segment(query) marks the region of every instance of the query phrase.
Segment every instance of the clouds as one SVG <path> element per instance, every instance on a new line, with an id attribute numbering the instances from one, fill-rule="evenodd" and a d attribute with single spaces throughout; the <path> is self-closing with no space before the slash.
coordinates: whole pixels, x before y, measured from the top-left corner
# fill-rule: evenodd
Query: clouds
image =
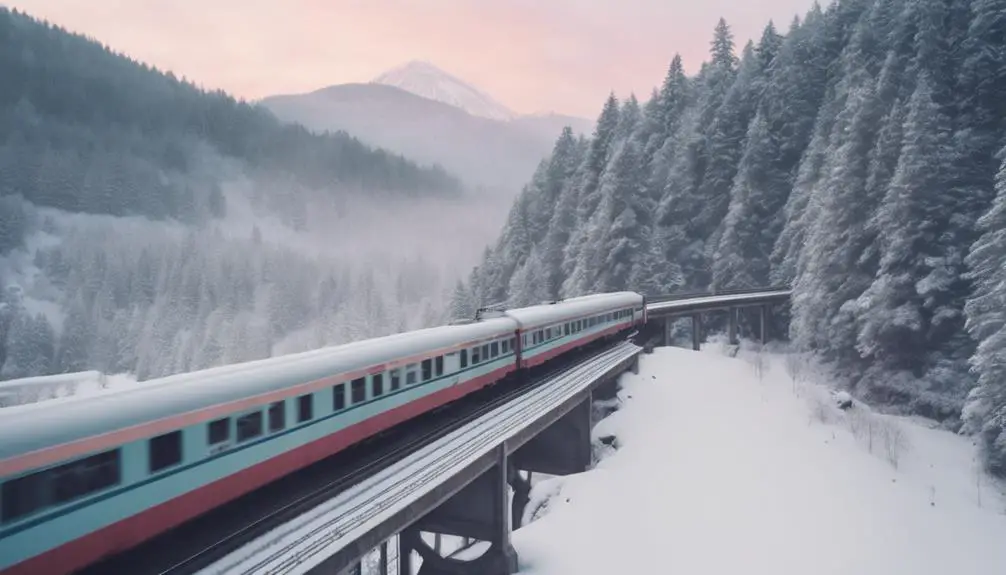
<path id="1" fill-rule="evenodd" d="M 660 80 L 673 52 L 681 52 L 691 71 L 706 57 L 714 23 L 721 14 L 732 24 L 738 43 L 757 37 L 770 18 L 784 31 L 794 15 L 807 11 L 813 0 L 769 0 L 738 2 L 731 0 L 550 0 L 546 2 L 523 0 L 173 0 L 13 0 L 12 6 L 70 29 L 92 36 L 120 51 L 211 88 L 221 88 L 247 98 L 306 91 L 335 83 L 367 81 L 387 69 L 413 59 L 426 59 L 488 91 L 507 106 L 522 112 L 553 110 L 593 117 L 611 88 L 621 95 L 633 90 L 644 96 Z"/>

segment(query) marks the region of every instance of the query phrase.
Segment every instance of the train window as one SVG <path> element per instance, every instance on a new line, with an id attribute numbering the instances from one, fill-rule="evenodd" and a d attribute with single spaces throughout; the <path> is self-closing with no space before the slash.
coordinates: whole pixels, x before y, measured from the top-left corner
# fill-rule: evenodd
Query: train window
<path id="1" fill-rule="evenodd" d="M 93 494 L 120 483 L 121 479 L 121 454 L 118 448 L 5 482 L 0 493 L 0 522 L 8 523 L 47 507 L 61 504 Z"/>
<path id="2" fill-rule="evenodd" d="M 443 375 L 444 369 L 444 360 L 443 356 L 436 356 L 434 363 L 434 374 L 438 377 Z"/>
<path id="3" fill-rule="evenodd" d="M 365 378 L 357 378 L 351 382 L 351 398 L 353 405 L 366 402 L 366 393 Z"/>
<path id="4" fill-rule="evenodd" d="M 460 352 L 460 367 L 463 369 L 468 367 L 468 350 L 463 348 Z"/>
<path id="5" fill-rule="evenodd" d="M 179 464 L 182 459 L 182 436 L 181 431 L 175 431 L 152 438 L 149 442 L 149 473 L 155 473 L 166 468 Z"/>
<path id="6" fill-rule="evenodd" d="M 483 359 L 483 361 L 488 361 L 490 357 L 489 352 L 489 344 L 484 344 L 481 348 L 481 355 Z"/>
<path id="7" fill-rule="evenodd" d="M 479 363 L 480 359 L 480 348 L 478 347 L 474 347 L 476 348 L 472 348 L 472 364 L 474 365 Z"/>
<path id="8" fill-rule="evenodd" d="M 410 364 L 407 366 L 406 379 L 406 385 L 412 385 L 417 383 L 417 371 L 418 367 L 417 364 Z"/>
<path id="9" fill-rule="evenodd" d="M 432 377 L 432 368 L 433 368 L 431 359 L 426 359 L 421 362 L 422 372 L 422 381 L 429 381 Z"/>
<path id="10" fill-rule="evenodd" d="M 375 374 L 371 376 L 372 378 L 372 392 L 374 397 L 380 396 L 384 393 L 383 386 L 383 374 Z"/>
<path id="11" fill-rule="evenodd" d="M 208 444 L 212 445 L 230 440 L 230 422 L 229 418 L 223 418 L 211 422 L 208 427 Z"/>
<path id="12" fill-rule="evenodd" d="M 493 342 L 491 343 L 490 350 L 491 357 L 495 358 L 499 356 L 499 342 Z"/>
<path id="13" fill-rule="evenodd" d="M 516 345 L 517 339 L 518 338 L 514 337 L 510 339 L 511 349 L 517 350 L 516 349 Z"/>
<path id="14" fill-rule="evenodd" d="M 509 351 L 509 340 L 503 340 L 501 343 L 501 351 L 504 355 L 508 353 Z"/>
<path id="15" fill-rule="evenodd" d="M 271 404 L 268 411 L 269 421 L 269 432 L 276 432 L 285 428 L 285 401 L 279 401 Z"/>
<path id="16" fill-rule="evenodd" d="M 45 472 L 40 472 L 7 481 L 2 486 L 0 493 L 0 511 L 2 515 L 0 519 L 4 523 L 8 523 L 42 508 L 47 506 L 48 484 L 48 477 Z"/>
<path id="17" fill-rule="evenodd" d="M 392 391 L 398 390 L 401 386 L 401 380 L 400 369 L 396 368 L 390 371 L 390 387 Z"/>
<path id="18" fill-rule="evenodd" d="M 311 393 L 298 397 L 298 423 L 302 423 L 313 418 L 313 402 Z"/>
<path id="19" fill-rule="evenodd" d="M 236 439 L 239 443 L 253 439 L 263 434 L 263 419 L 262 412 L 258 411 L 241 416 L 236 419 L 237 429 L 237 434 Z"/>
<path id="20" fill-rule="evenodd" d="M 344 410 L 346 406 L 345 384 L 339 384 L 333 387 L 333 411 L 339 411 Z"/>

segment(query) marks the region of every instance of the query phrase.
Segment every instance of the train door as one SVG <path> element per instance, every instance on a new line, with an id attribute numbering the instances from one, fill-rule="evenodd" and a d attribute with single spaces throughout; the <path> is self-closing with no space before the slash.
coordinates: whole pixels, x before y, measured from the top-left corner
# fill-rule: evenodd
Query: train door
<path id="1" fill-rule="evenodd" d="M 514 331 L 514 337 L 512 343 L 516 359 L 516 369 L 520 370 L 523 366 L 523 360 L 522 356 L 523 348 L 520 329 Z"/>

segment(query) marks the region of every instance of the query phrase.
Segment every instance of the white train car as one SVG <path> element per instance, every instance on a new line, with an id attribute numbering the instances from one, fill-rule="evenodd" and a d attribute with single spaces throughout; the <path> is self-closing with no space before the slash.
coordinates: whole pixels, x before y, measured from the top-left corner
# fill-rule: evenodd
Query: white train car
<path id="1" fill-rule="evenodd" d="M 153 380 L 125 390 L 6 408 L 0 416 L 0 565 L 0 572 L 7 574 L 66 573 L 133 546 L 202 513 L 418 415 L 498 381 L 516 369 L 516 321 L 498 318 L 467 325 L 438 327 L 309 352 Z"/>
<path id="2" fill-rule="evenodd" d="M 643 296 L 633 292 L 619 292 L 608 294 L 599 294 L 567 299 L 553 303 L 505 311 L 506 316 L 518 322 L 521 335 L 521 367 L 535 367 L 571 350 L 597 340 L 610 337 L 633 328 L 645 321 L 639 309 L 645 309 Z"/>

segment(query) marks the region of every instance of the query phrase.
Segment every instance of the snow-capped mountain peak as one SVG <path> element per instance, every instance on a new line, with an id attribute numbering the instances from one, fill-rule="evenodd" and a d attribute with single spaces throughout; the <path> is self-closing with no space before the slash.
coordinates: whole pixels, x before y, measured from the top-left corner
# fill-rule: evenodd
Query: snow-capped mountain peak
<path id="1" fill-rule="evenodd" d="M 490 96 L 456 77 L 425 61 L 412 61 L 388 71 L 375 78 L 372 83 L 394 86 L 422 97 L 441 102 L 463 109 L 471 115 L 505 121 L 513 119 L 515 114 Z"/>

